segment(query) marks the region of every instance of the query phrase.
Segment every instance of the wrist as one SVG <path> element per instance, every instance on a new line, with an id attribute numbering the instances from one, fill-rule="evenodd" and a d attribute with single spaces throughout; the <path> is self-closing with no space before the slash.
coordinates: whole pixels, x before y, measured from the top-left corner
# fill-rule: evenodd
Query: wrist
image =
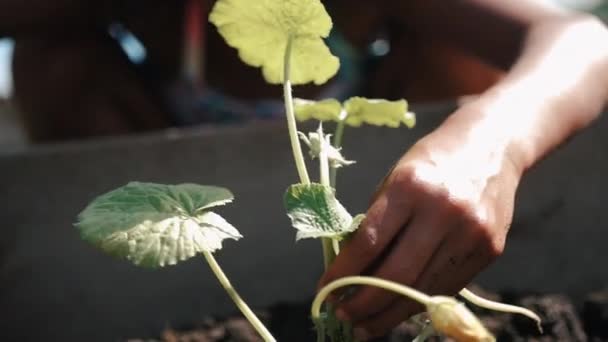
<path id="1" fill-rule="evenodd" d="M 530 31 L 522 56 L 518 62 L 504 79 L 477 99 L 472 106 L 482 113 L 489 126 L 496 130 L 497 134 L 507 140 L 509 153 L 523 172 L 572 135 L 590 124 L 604 108 L 608 99 L 608 31 L 602 23 L 592 16 L 578 15 L 564 19 L 540 24 Z"/>

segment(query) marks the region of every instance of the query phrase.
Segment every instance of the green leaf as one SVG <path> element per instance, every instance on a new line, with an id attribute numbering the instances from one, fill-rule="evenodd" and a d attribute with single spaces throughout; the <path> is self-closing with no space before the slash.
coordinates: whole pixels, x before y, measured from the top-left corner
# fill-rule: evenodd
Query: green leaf
<path id="1" fill-rule="evenodd" d="M 272 84 L 279 84 L 283 82 L 284 55 L 290 36 L 292 40 L 291 67 L 291 83 L 296 84 L 304 84 L 308 83 L 323 84 L 336 74 L 339 68 L 339 60 L 330 51 L 322 39 L 328 36 L 332 27 L 332 21 L 321 2 L 316 0 L 218 0 L 210 15 L 210 21 L 216 26 L 228 45 L 237 49 L 242 60 L 249 65 L 261 68 L 266 81 Z"/>
<path id="2" fill-rule="evenodd" d="M 311 238 L 336 238 L 340 239 L 353 231 L 353 218 L 339 202 L 335 197 L 333 188 L 314 183 L 307 185 L 301 184 L 293 185 L 287 190 L 284 200 L 288 215 L 292 222 L 293 227 L 298 230 L 296 240 Z"/>
<path id="3" fill-rule="evenodd" d="M 312 119 L 320 121 L 339 121 L 342 110 L 342 106 L 339 101 L 333 99 L 329 99 L 321 101 L 314 101 L 299 99 L 295 99 L 294 102 L 295 115 L 298 120 L 303 122 Z"/>
<path id="4" fill-rule="evenodd" d="M 224 188 L 191 184 L 167 185 L 149 183 L 131 182 L 125 186 L 100 196 L 79 214 L 77 226 L 83 239 L 91 243 L 111 255 L 127 259 L 136 264 L 147 267 L 163 267 L 188 259 L 203 251 L 212 252 L 221 249 L 223 239 L 237 240 L 242 237 L 238 231 L 220 216 L 208 210 L 228 203 L 233 200 L 233 195 Z"/>
<path id="5" fill-rule="evenodd" d="M 396 128 L 404 124 L 411 129 L 415 124 L 415 118 L 414 114 L 408 111 L 408 103 L 404 100 L 394 101 L 390 101 L 379 99 L 368 99 L 360 97 L 354 97 L 344 102 L 344 108 L 347 114 L 346 121 L 347 125 L 358 127 L 365 123 L 378 126 L 386 126 Z"/>

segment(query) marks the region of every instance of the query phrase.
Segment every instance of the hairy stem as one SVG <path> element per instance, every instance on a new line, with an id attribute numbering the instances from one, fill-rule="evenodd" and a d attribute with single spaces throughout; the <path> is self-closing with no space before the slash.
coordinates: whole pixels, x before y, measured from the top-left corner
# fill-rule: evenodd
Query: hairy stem
<path id="1" fill-rule="evenodd" d="M 337 126 L 334 135 L 333 146 L 338 150 L 341 146 L 344 133 L 345 125 L 345 119 L 341 119 L 337 124 Z M 330 167 L 330 185 L 335 189 L 336 189 L 337 181 L 337 173 L 338 169 L 334 167 Z"/>
<path id="2" fill-rule="evenodd" d="M 330 238 L 321 238 L 323 253 L 324 266 L 325 270 L 327 270 L 334 260 L 336 255 L 333 250 L 332 245 L 332 239 Z"/>
<path id="3" fill-rule="evenodd" d="M 336 239 L 332 239 L 332 245 L 335 254 L 338 255 L 340 252 L 340 242 Z"/>
<path id="4" fill-rule="evenodd" d="M 285 107 L 289 133 L 293 155 L 299 177 L 302 184 L 310 184 L 310 179 L 307 170 L 301 147 L 297 132 L 297 126 L 295 118 L 293 100 L 290 77 L 291 63 L 291 57 L 293 38 L 290 36 L 287 43 L 284 58 L 284 78 L 283 82 Z"/>
<path id="5" fill-rule="evenodd" d="M 319 129 L 320 136 L 322 140 L 321 145 L 322 146 L 319 154 L 320 174 L 320 183 L 325 186 L 330 186 L 330 171 L 328 158 L 326 146 L 325 142 L 325 138 L 322 134 L 322 128 Z"/>
<path id="6" fill-rule="evenodd" d="M 360 276 L 349 276 L 334 281 L 322 288 L 318 293 L 313 302 L 311 310 L 312 317 L 315 322 L 319 320 L 321 307 L 323 303 L 331 292 L 339 288 L 354 285 L 365 285 L 378 287 L 407 297 L 416 301 L 426 306 L 431 301 L 431 297 L 421 292 L 401 284 L 394 282 L 372 277 Z"/>
<path id="7" fill-rule="evenodd" d="M 222 286 L 246 318 L 265 341 L 266 342 L 276 342 L 276 340 L 267 329 L 234 288 L 211 253 L 209 252 L 202 252 L 211 269 L 216 276 Z"/>
<path id="8" fill-rule="evenodd" d="M 465 288 L 459 292 L 459 295 L 471 303 L 483 308 L 496 311 L 508 313 L 519 314 L 523 315 L 535 321 L 540 332 L 542 332 L 541 320 L 539 316 L 532 311 L 528 309 L 522 307 L 496 302 L 481 297 Z"/>
<path id="9" fill-rule="evenodd" d="M 320 124 L 318 132 L 321 143 L 321 147 L 319 155 L 320 179 L 320 183 L 325 186 L 330 186 L 330 169 L 327 151 L 326 138 L 323 132 L 322 124 Z M 337 240 L 330 238 L 322 238 L 325 270 L 326 268 L 326 271 L 333 262 L 339 251 L 335 249 L 335 244 Z M 317 342 L 324 342 L 326 331 L 319 328 L 319 325 L 315 324 L 317 328 Z M 336 320 L 334 311 L 331 305 L 327 305 L 326 310 L 329 320 Z M 342 336 L 343 329 L 340 322 L 340 328 L 337 330 L 328 332 L 332 336 L 331 340 L 333 341 L 337 338 L 335 334 Z M 338 340 L 342 340 L 344 338 L 339 336 Z"/>
<path id="10" fill-rule="evenodd" d="M 326 147 L 325 149 L 325 137 L 322 128 L 322 124 L 319 127 L 318 133 L 321 140 L 321 148 L 319 154 L 319 162 L 320 184 L 326 186 L 330 186 L 330 180 L 329 176 L 330 172 L 329 163 Z M 335 258 L 336 254 L 333 248 L 333 239 L 329 238 L 322 238 L 323 253 L 324 259 L 324 264 L 326 271 Z"/>

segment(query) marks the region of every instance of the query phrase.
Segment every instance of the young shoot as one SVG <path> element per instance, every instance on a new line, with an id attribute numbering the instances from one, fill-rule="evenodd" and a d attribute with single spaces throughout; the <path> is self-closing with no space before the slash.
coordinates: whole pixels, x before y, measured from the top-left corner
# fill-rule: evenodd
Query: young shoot
<path id="1" fill-rule="evenodd" d="M 339 168 L 352 165 L 356 163 L 355 161 L 346 160 L 341 154 L 340 149 L 331 144 L 331 135 L 326 135 L 323 133 L 322 124 L 320 124 L 317 132 L 310 132 L 307 137 L 304 133 L 298 132 L 300 139 L 310 148 L 310 156 L 314 159 L 319 158 L 320 163 L 324 163 L 324 159 L 326 158 L 328 163 L 328 167 L 336 169 Z M 323 172 L 320 176 L 324 177 Z M 320 154 L 324 154 L 323 158 Z"/>

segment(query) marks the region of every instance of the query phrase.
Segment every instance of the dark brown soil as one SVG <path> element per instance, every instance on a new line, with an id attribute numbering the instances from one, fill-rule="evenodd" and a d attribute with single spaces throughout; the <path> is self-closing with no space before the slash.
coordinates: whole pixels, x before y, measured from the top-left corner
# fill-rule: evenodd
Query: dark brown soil
<path id="1" fill-rule="evenodd" d="M 486 293 L 483 296 L 530 308 L 542 317 L 544 334 L 540 334 L 536 328 L 535 323 L 524 317 L 513 315 L 490 312 L 469 306 L 481 319 L 488 329 L 494 333 L 498 341 L 531 342 L 569 341 L 574 342 L 601 342 L 608 341 L 608 289 L 587 296 L 582 306 L 577 309 L 568 297 L 561 295 L 544 295 L 504 293 L 500 296 Z M 192 326 L 165 330 L 159 338 L 151 340 L 132 339 L 128 342 L 239 342 L 262 341 L 242 317 L 232 317 L 224 319 L 206 319 Z M 309 319 L 309 306 L 304 304 L 299 305 L 279 304 L 260 314 L 278 341 L 297 342 L 308 342 L 315 341 L 315 334 Z M 387 336 L 374 342 L 392 342 L 411 341 L 417 329 L 412 324 L 404 323 Z M 479 293 L 480 289 L 474 291 Z"/>

